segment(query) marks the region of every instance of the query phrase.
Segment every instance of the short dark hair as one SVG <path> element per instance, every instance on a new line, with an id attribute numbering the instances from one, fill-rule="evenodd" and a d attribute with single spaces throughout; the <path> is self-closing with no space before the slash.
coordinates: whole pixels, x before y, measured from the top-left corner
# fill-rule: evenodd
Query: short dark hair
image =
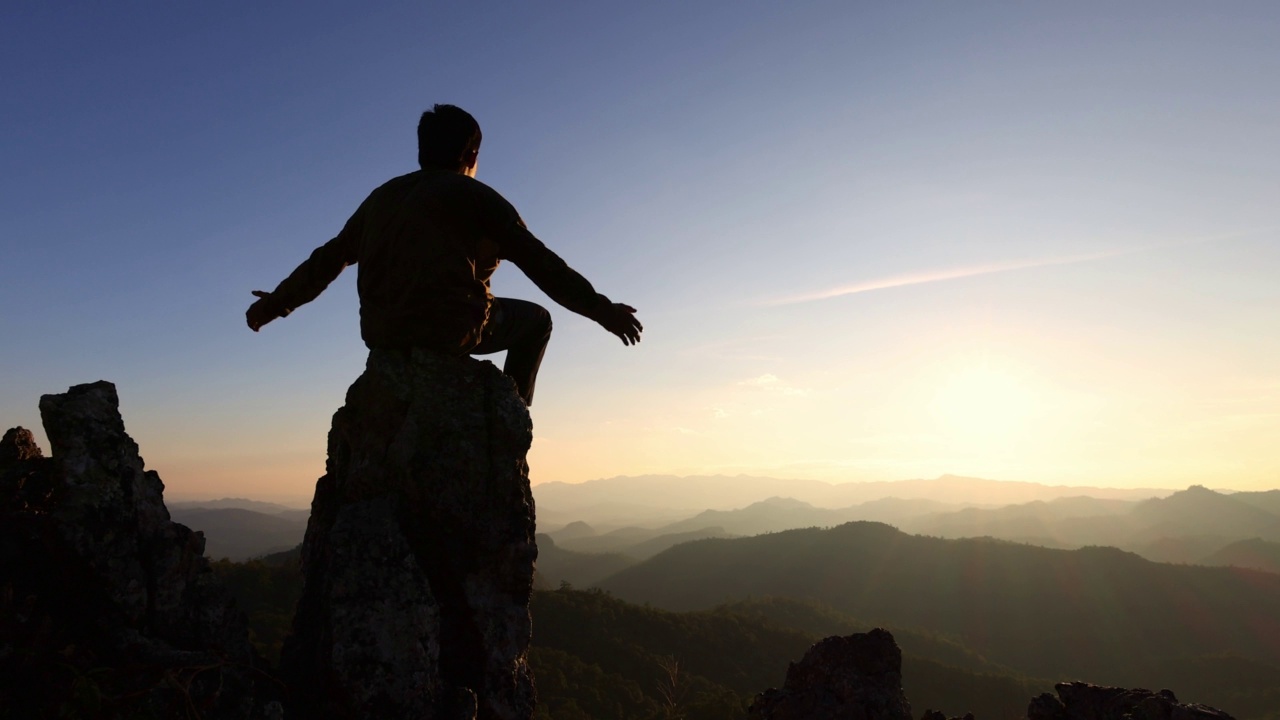
<path id="1" fill-rule="evenodd" d="M 465 167 L 469 153 L 479 150 L 482 138 L 481 130 L 476 120 L 470 114 L 458 107 L 446 104 L 435 104 L 432 109 L 423 113 L 418 126 L 418 158 L 421 168 L 442 169 L 460 171 Z"/>

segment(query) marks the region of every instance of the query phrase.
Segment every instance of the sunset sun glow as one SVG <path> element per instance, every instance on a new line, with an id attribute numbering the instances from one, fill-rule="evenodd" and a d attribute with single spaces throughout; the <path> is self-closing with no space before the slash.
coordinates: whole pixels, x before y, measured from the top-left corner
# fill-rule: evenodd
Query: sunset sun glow
<path id="1" fill-rule="evenodd" d="M 962 443 L 972 445 L 981 450 L 997 450 L 1001 445 L 1013 442 L 1028 431 L 1027 424 L 1035 409 L 1035 397 L 1019 377 L 989 366 L 973 366 L 950 374 L 938 389 L 929 409 L 942 431 Z"/>

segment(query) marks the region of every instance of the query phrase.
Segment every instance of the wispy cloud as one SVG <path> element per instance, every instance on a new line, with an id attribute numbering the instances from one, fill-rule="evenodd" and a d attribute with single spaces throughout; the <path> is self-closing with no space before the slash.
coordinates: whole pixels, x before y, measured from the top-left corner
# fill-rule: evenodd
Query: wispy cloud
<path id="1" fill-rule="evenodd" d="M 1075 264 L 1140 252 L 1146 248 L 1099 252 L 1087 254 L 1012 261 L 892 276 L 800 295 L 766 301 L 761 304 L 773 306 L 808 302 L 884 289 L 929 283 L 1038 267 Z"/>
<path id="2" fill-rule="evenodd" d="M 766 306 L 777 306 L 821 300 L 879 290 L 1040 267 L 1069 265 L 1164 249 L 1194 245 L 1216 241 L 1239 238 L 1266 232 L 1275 232 L 1275 227 L 1220 235 L 1081 254 L 1006 261 L 947 269 L 933 270 L 886 277 L 795 296 L 766 300 L 759 304 Z"/>

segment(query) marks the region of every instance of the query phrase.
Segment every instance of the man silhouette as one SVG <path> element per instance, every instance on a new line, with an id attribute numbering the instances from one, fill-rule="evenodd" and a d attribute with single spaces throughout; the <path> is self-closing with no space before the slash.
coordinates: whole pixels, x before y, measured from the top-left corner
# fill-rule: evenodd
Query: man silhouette
<path id="1" fill-rule="evenodd" d="M 422 115 L 418 126 L 419 170 L 390 180 L 371 193 L 336 237 L 318 248 L 271 292 L 252 291 L 258 298 L 245 313 L 248 326 L 254 331 L 315 298 L 350 264 L 357 264 L 362 338 L 370 349 L 423 348 L 455 355 L 508 352 L 503 372 L 512 378 L 526 404 L 532 403 L 536 377 L 552 328 L 550 313 L 533 302 L 492 296 L 489 280 L 502 259 L 510 260 L 559 305 L 596 321 L 628 345 L 638 342 L 643 328 L 631 306 L 611 301 L 530 233 L 514 208 L 499 193 L 474 179 L 482 134 L 472 115 L 453 105 L 438 104 Z"/>

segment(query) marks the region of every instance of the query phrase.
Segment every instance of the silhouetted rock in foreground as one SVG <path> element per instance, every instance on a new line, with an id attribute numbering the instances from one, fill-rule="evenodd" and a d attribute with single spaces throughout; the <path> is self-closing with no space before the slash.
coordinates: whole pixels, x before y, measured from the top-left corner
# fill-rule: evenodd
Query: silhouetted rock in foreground
<path id="1" fill-rule="evenodd" d="M 1163 690 L 1157 693 L 1142 689 L 1127 689 L 1095 686 L 1079 682 L 1056 684 L 1058 698 L 1046 693 L 1032 700 L 1027 712 L 1028 720 L 1234 720 L 1228 713 L 1202 705 L 1179 703 L 1171 691 Z"/>
<path id="2" fill-rule="evenodd" d="M 529 601 L 535 557 L 534 512 L 525 459 L 532 438 L 530 418 L 511 381 L 489 363 L 422 352 L 374 351 L 332 422 L 327 473 L 318 481 L 303 549 L 304 593 L 282 653 L 282 673 L 293 689 L 292 718 L 530 718 L 534 708 L 534 688 L 526 660 L 530 631 Z"/>
<path id="3" fill-rule="evenodd" d="M 829 637 L 813 645 L 799 662 L 790 664 L 783 689 L 771 689 L 757 696 L 749 711 L 748 720 L 910 720 L 912 711 L 901 687 L 901 653 L 890 632 L 877 628 L 869 633 Z M 1056 684 L 1058 698 L 1046 693 L 1031 700 L 1026 720 L 1235 720 L 1225 712 L 1201 705 L 1178 703 L 1172 692 L 1101 687 L 1076 682 Z M 945 714 L 927 709 L 921 720 L 949 720 Z M 962 720 L 974 720 L 973 714 L 966 714 Z"/>
<path id="4" fill-rule="evenodd" d="M 829 637 L 813 645 L 798 663 L 790 663 L 782 690 L 771 689 L 757 696 L 747 716 L 753 720 L 815 720 L 819 718 L 858 720 L 911 720 L 911 710 L 901 686 L 901 653 L 891 634 L 880 628 L 868 633 Z"/>
<path id="5" fill-rule="evenodd" d="M 203 536 L 171 521 L 162 499 L 163 484 L 155 472 L 145 470 L 136 445 L 125 431 L 115 387 L 106 381 L 72 387 L 66 394 L 42 396 L 40 408 L 52 455 L 45 459 L 27 429 L 14 428 L 0 440 L 0 688 L 0 706 L 14 717 L 185 717 L 193 709 L 206 719 L 264 717 L 255 697 L 256 672 L 244 616 L 211 572 L 203 553 Z"/>

